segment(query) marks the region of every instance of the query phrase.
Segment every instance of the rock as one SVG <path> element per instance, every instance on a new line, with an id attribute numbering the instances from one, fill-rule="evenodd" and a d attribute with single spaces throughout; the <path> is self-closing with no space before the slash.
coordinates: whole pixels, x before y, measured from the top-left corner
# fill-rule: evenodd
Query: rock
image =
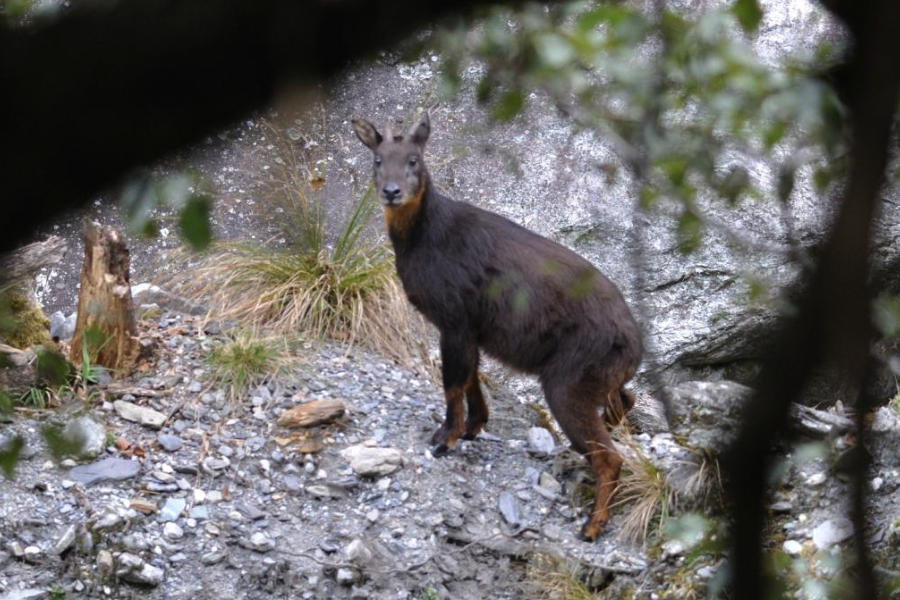
<path id="1" fill-rule="evenodd" d="M 89 464 L 76 466 L 69 471 L 68 476 L 75 481 L 87 486 L 100 482 L 113 481 L 121 481 L 136 477 L 142 468 L 139 462 L 132 460 L 116 458 L 106 458 Z"/>
<path id="2" fill-rule="evenodd" d="M 54 547 L 53 552 L 58 555 L 61 555 L 70 549 L 74 546 L 78 529 L 78 526 L 73 524 L 67 528 L 63 535 L 59 540 Z"/>
<path id="3" fill-rule="evenodd" d="M 553 476 L 546 472 L 541 472 L 538 479 L 538 486 L 553 493 L 553 494 L 558 495 L 562 493 L 562 486 Z"/>
<path id="4" fill-rule="evenodd" d="M 111 552 L 107 550 L 100 550 L 97 555 L 96 563 L 99 575 L 100 575 L 101 579 L 106 579 L 113 573 L 114 565 L 114 560 Z"/>
<path id="5" fill-rule="evenodd" d="M 231 463 L 229 459 L 224 457 L 220 458 L 214 457 L 207 457 L 203 460 L 202 465 L 204 472 L 217 478 Z"/>
<path id="6" fill-rule="evenodd" d="M 556 445 L 555 441 L 552 435 L 546 428 L 540 427 L 530 427 L 528 434 L 528 450 L 532 453 L 538 456 L 546 456 L 552 453 Z"/>
<path id="7" fill-rule="evenodd" d="M 827 520 L 815 528 L 812 533 L 812 539 L 814 544 L 818 550 L 823 550 L 848 539 L 853 535 L 853 527 L 852 522 L 848 519 L 841 516 L 836 518 Z"/>
<path id="8" fill-rule="evenodd" d="M 794 556 L 798 556 L 802 551 L 803 547 L 801 543 L 795 540 L 786 540 L 783 544 L 783 550 L 789 555 Z"/>
<path id="9" fill-rule="evenodd" d="M 220 550 L 216 550 L 202 555 L 200 560 L 203 565 L 209 566 L 217 564 L 223 561 L 226 557 L 226 553 Z"/>
<path id="10" fill-rule="evenodd" d="M 374 557 L 372 550 L 361 540 L 357 538 L 351 541 L 344 549 L 344 553 L 348 561 L 360 565 L 367 565 L 371 563 Z"/>
<path id="11" fill-rule="evenodd" d="M 344 415 L 346 408 L 344 402 L 338 399 L 322 399 L 308 402 L 282 412 L 277 421 L 280 426 L 289 428 L 308 427 L 330 423 Z"/>
<path id="12" fill-rule="evenodd" d="M 345 586 L 350 586 L 361 580 L 361 573 L 356 569 L 342 567 L 337 570 L 336 575 L 336 582 Z"/>
<path id="13" fill-rule="evenodd" d="M 499 495 L 498 506 L 504 520 L 510 525 L 516 527 L 521 523 L 522 519 L 518 503 L 515 498 L 511 493 L 504 491 Z"/>
<path id="14" fill-rule="evenodd" d="M 164 579 L 164 574 L 163 570 L 147 563 L 138 556 L 126 552 L 121 554 L 118 559 L 116 573 L 117 577 L 127 582 L 154 587 L 160 584 Z"/>
<path id="15" fill-rule="evenodd" d="M 121 400 L 117 400 L 113 404 L 115 410 L 123 419 L 153 428 L 161 428 L 167 419 L 166 415 L 149 407 L 145 407 Z"/>
<path id="16" fill-rule="evenodd" d="M 66 341 L 70 340 L 74 333 L 77 317 L 77 313 L 72 313 L 67 317 L 60 311 L 56 311 L 50 317 L 50 336 L 55 340 Z"/>
<path id="17" fill-rule="evenodd" d="M 129 501 L 129 507 L 141 513 L 149 515 L 155 513 L 158 509 L 157 504 L 153 501 L 141 498 L 136 498 Z"/>
<path id="18" fill-rule="evenodd" d="M 107 443 L 107 433 L 105 427 L 88 416 L 82 416 L 68 421 L 61 434 L 64 439 L 80 449 L 76 455 L 82 459 L 94 459 L 102 453 Z"/>
<path id="19" fill-rule="evenodd" d="M 402 466 L 402 455 L 399 450 L 392 448 L 374 448 L 360 444 L 351 446 L 341 451 L 341 456 L 347 460 L 355 473 L 360 476 L 383 476 L 393 473 Z"/>
<path id="20" fill-rule="evenodd" d="M 49 597 L 49 593 L 46 589 L 30 588 L 25 589 L 14 590 L 7 593 L 0 597 L 0 600 L 42 600 Z"/>
<path id="21" fill-rule="evenodd" d="M 181 449 L 183 445 L 183 442 L 181 438 L 175 435 L 167 434 L 160 434 L 157 439 L 157 441 L 164 450 L 168 452 L 175 452 Z"/>
<path id="22" fill-rule="evenodd" d="M 810 476 L 805 480 L 805 484 L 809 487 L 819 487 L 824 484 L 827 478 L 826 473 L 816 473 Z"/>
<path id="23" fill-rule="evenodd" d="M 263 519 L 268 515 L 254 506 L 242 504 L 237 507 L 238 511 L 248 519 L 252 521 L 255 521 Z"/>
<path id="24" fill-rule="evenodd" d="M 177 520 L 180 517 L 186 506 L 186 500 L 181 498 L 167 498 L 165 503 L 160 512 L 159 519 L 163 522 L 168 522 Z"/>
<path id="25" fill-rule="evenodd" d="M 204 506 L 195 506 L 190 509 L 189 517 L 198 521 L 204 521 L 209 520 L 209 511 L 208 507 Z"/>
<path id="26" fill-rule="evenodd" d="M 184 536 L 184 532 L 181 527 L 174 522 L 167 522 L 164 526 L 163 531 L 163 535 L 168 539 L 173 540 L 180 539 Z"/>
<path id="27" fill-rule="evenodd" d="M 667 387 L 666 392 L 671 399 L 673 407 L 672 433 L 684 439 L 687 446 L 693 449 L 707 452 L 714 456 L 726 448 L 736 434 L 743 407 L 752 394 L 752 388 L 730 381 L 705 382 L 693 381 Z M 851 430 L 853 426 L 852 422 L 844 417 L 792 403 L 791 410 L 791 419 L 797 433 L 813 438 L 836 437 Z M 640 413 L 647 406 L 652 406 L 655 401 L 638 403 L 632 411 Z M 637 420 L 648 422 L 636 416 Z M 659 408 L 653 409 L 662 412 Z"/>
<path id="28" fill-rule="evenodd" d="M 207 307 L 171 293 L 155 285 L 148 283 L 132 285 L 131 289 L 134 305 L 155 304 L 161 308 L 170 311 L 193 316 L 204 316 L 208 311 Z"/>
<path id="29" fill-rule="evenodd" d="M 274 541 L 262 532 L 257 532 L 252 535 L 248 541 L 241 544 L 249 549 L 261 553 L 267 553 L 275 547 Z"/>

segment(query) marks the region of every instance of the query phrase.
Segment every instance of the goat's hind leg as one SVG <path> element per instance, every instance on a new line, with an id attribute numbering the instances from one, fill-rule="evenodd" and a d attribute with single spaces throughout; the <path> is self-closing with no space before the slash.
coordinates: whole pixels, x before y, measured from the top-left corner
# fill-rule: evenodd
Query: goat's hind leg
<path id="1" fill-rule="evenodd" d="M 599 395 L 590 393 L 591 387 L 582 385 L 580 389 L 551 389 L 545 386 L 545 392 L 550 409 L 563 431 L 571 442 L 574 449 L 587 457 L 596 477 L 595 499 L 590 514 L 581 531 L 582 536 L 587 540 L 595 541 L 603 527 L 609 519 L 609 504 L 618 482 L 623 460 L 613 444 L 604 417 L 599 413 L 597 399 Z"/>
<path id="2" fill-rule="evenodd" d="M 476 357 L 476 364 L 471 376 L 468 381 L 465 389 L 467 408 L 467 414 L 465 434 L 463 435 L 463 439 L 470 440 L 474 439 L 481 431 L 488 420 L 489 410 L 483 394 L 478 376 L 477 361 L 477 354 Z"/>

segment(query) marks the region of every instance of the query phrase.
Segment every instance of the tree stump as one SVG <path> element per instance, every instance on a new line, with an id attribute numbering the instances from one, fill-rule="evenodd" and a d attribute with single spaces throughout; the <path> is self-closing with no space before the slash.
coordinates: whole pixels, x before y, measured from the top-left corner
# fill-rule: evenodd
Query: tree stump
<path id="1" fill-rule="evenodd" d="M 130 284 L 130 254 L 120 235 L 111 228 L 86 220 L 84 227 L 85 258 L 81 275 L 76 326 L 70 349 L 70 359 L 77 364 L 82 363 L 83 340 L 87 340 L 87 347 L 92 364 L 100 365 L 123 375 L 131 371 L 139 359 L 141 352 L 134 316 Z"/>

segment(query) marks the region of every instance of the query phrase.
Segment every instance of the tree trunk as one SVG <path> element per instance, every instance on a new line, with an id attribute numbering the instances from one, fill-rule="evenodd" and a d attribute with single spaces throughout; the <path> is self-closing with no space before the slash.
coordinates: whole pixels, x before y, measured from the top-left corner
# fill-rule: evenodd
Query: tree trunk
<path id="1" fill-rule="evenodd" d="M 82 363 L 83 340 L 87 339 L 87 346 L 92 364 L 101 365 L 123 375 L 130 372 L 135 365 L 141 353 L 133 312 L 129 273 L 130 263 L 129 252 L 119 234 L 115 230 L 87 220 L 84 226 L 85 258 L 81 276 L 76 327 L 71 346 L 70 359 L 77 364 Z"/>

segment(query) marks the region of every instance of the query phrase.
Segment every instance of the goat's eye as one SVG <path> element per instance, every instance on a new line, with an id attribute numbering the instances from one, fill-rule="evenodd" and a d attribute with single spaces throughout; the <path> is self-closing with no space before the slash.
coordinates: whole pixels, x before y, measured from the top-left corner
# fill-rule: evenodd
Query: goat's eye
<path id="1" fill-rule="evenodd" d="M 409 159 L 409 165 L 412 166 L 416 166 L 418 160 L 416 156 L 411 156 Z"/>

